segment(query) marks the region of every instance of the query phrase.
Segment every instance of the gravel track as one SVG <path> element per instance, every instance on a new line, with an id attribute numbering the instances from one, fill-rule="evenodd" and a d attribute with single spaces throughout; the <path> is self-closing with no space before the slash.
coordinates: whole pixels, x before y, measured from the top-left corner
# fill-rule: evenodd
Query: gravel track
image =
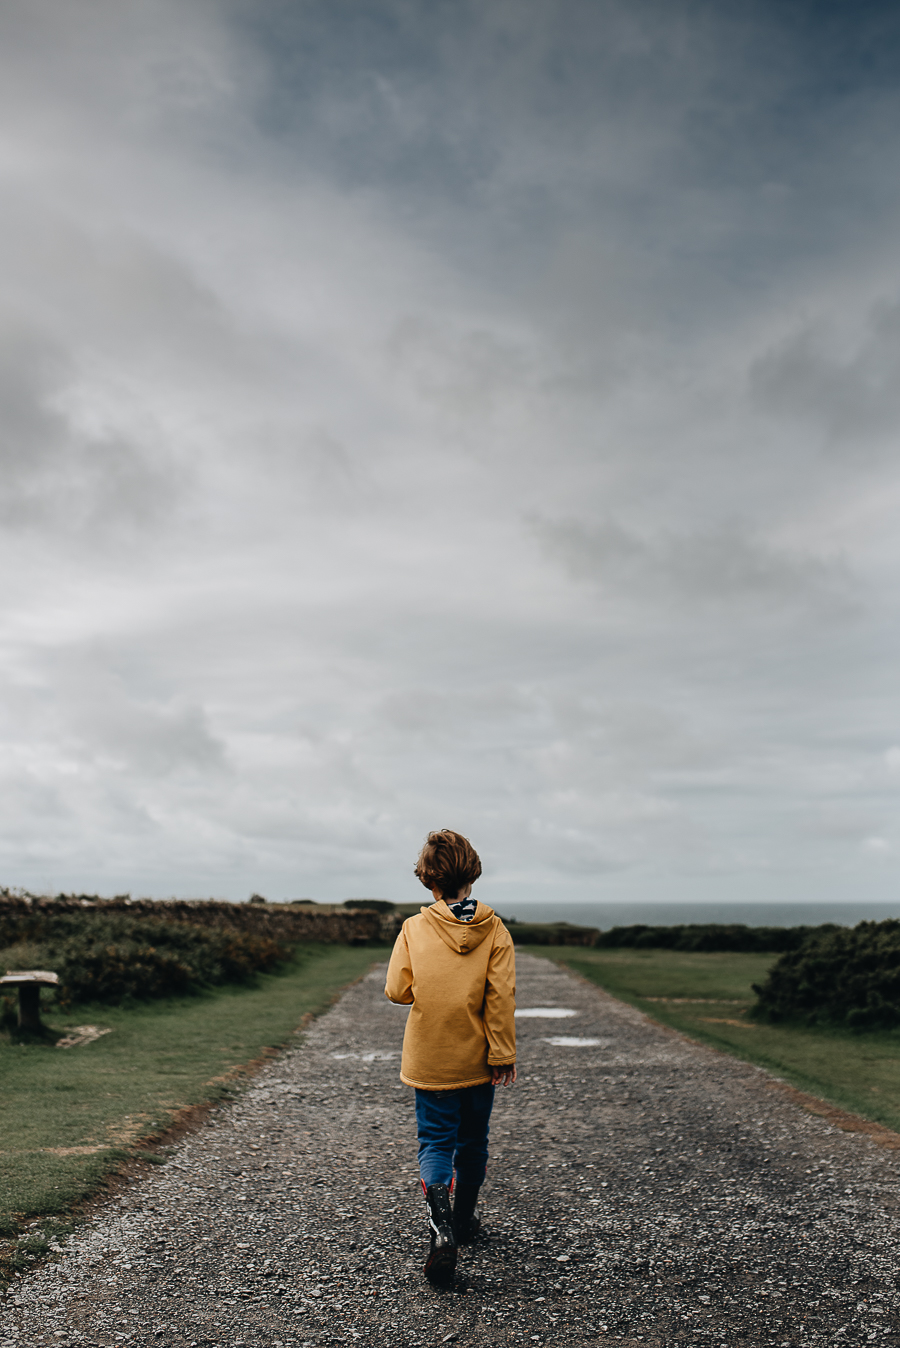
<path id="1" fill-rule="evenodd" d="M 332 1343 L 406 1346 L 440 1344 L 677 1345 L 900 1344 L 899 1155 L 797 1108 L 764 1072 L 687 1041 L 545 960 L 519 953 L 519 1006 L 572 1008 L 571 1019 L 519 1019 L 520 1084 L 497 1092 L 484 1206 L 486 1239 L 461 1256 L 455 1291 L 434 1291 L 421 1276 L 427 1239 L 416 1167 L 412 1093 L 398 1081 L 399 1052 L 406 1012 L 383 998 L 384 967 L 375 970 L 311 1027 L 301 1043 L 266 1067 L 237 1102 L 217 1109 L 200 1130 L 183 1141 L 165 1166 L 126 1188 L 68 1241 L 58 1259 L 18 1281 L 0 1312 L 0 1348 L 29 1344 L 238 1345 L 286 1348 Z M 582 1047 L 548 1042 L 559 1035 L 600 1041 Z"/>

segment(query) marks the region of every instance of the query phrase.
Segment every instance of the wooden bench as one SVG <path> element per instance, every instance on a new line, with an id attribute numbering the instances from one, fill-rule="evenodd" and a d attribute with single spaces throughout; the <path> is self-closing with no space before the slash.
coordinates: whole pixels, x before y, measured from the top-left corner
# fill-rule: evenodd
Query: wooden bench
<path id="1" fill-rule="evenodd" d="M 41 1029 L 40 1012 L 40 987 L 56 987 L 60 981 L 56 973 L 39 970 L 9 971 L 0 980 L 0 986 L 18 987 L 19 997 L 18 1028 L 37 1031 Z"/>

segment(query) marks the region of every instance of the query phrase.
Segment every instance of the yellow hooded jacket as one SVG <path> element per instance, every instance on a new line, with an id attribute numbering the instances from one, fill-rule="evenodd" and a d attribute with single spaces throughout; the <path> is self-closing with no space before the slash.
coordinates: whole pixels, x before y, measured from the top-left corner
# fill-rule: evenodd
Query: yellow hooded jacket
<path id="1" fill-rule="evenodd" d="M 515 1061 L 515 958 L 512 940 L 501 919 L 486 905 L 478 902 L 474 918 L 468 923 L 457 920 L 442 899 L 405 921 L 394 946 L 384 992 L 391 1002 L 412 1005 L 405 1030 L 400 1079 L 407 1085 L 427 1090 L 449 1090 L 478 1085 L 491 1080 L 490 1066 L 511 1066 Z"/>

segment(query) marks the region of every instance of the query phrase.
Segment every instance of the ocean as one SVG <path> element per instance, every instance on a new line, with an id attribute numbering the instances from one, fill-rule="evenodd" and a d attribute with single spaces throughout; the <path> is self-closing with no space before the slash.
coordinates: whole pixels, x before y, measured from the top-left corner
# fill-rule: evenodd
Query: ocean
<path id="1" fill-rule="evenodd" d="M 900 899 L 896 904 L 876 903 L 759 903 L 621 902 L 569 902 L 561 900 L 544 904 L 532 902 L 512 903 L 498 902 L 497 909 L 503 917 L 535 922 L 564 921 L 604 929 L 631 924 L 672 925 L 683 923 L 741 923 L 753 926 L 780 926 L 813 925 L 829 922 L 850 926 L 864 920 L 880 921 L 890 918 L 900 918 Z"/>

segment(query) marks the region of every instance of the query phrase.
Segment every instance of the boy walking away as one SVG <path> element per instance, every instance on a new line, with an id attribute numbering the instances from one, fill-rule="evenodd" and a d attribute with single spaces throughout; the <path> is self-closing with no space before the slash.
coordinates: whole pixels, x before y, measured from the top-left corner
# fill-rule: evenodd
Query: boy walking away
<path id="1" fill-rule="evenodd" d="M 429 834 L 414 871 L 435 901 L 404 922 L 391 957 L 384 993 L 392 1002 L 411 1005 L 403 1042 L 401 1081 L 415 1089 L 419 1165 L 432 1242 L 424 1273 L 435 1284 L 451 1283 L 457 1261 L 457 1246 L 474 1240 L 479 1224 L 475 1209 L 479 1189 L 485 1176 L 489 1122 L 496 1085 L 515 1083 L 515 958 L 511 936 L 491 908 L 471 897 L 472 885 L 482 872 L 479 857 L 465 837 L 448 829 Z"/>

